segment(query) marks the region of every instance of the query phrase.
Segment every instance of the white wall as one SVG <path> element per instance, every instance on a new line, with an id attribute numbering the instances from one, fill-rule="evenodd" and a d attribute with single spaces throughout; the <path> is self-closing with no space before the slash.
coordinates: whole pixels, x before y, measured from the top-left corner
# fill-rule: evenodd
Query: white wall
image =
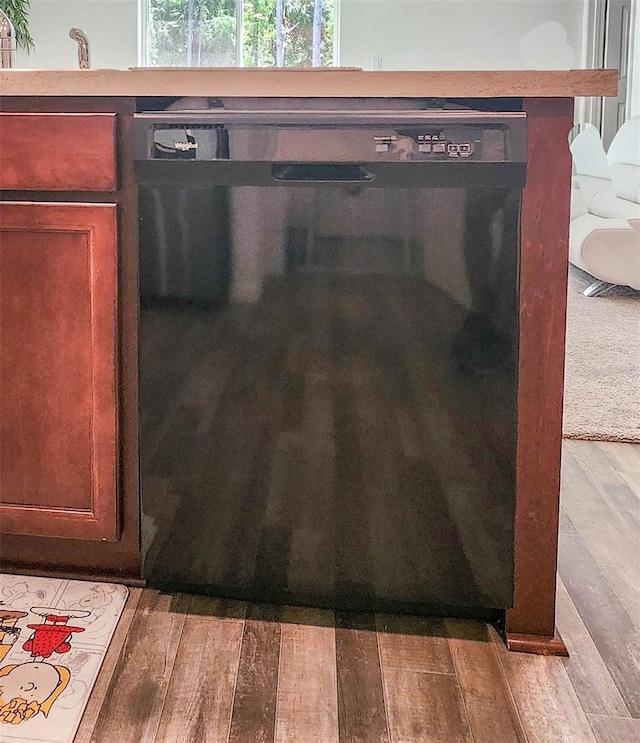
<path id="1" fill-rule="evenodd" d="M 584 0 L 341 0 L 340 65 L 372 69 L 372 58 L 381 58 L 383 70 L 407 69 L 562 69 L 580 66 L 582 54 L 582 24 Z"/>
<path id="2" fill-rule="evenodd" d="M 18 51 L 16 63 L 18 67 L 45 68 L 74 68 L 78 67 L 77 44 L 68 35 L 71 27 L 78 27 L 86 33 L 90 42 L 91 65 L 96 68 L 125 68 L 138 64 L 138 0 L 31 0 L 30 29 L 37 49 L 29 56 L 23 50 Z"/>
<path id="3" fill-rule="evenodd" d="M 582 55 L 582 24 L 584 0 L 341 0 L 340 21 L 340 64 L 371 69 L 373 57 L 382 58 L 382 69 L 511 69 L 580 67 Z M 36 43 L 36 51 L 30 57 L 20 50 L 17 61 L 18 66 L 48 68 L 72 68 L 77 66 L 77 51 L 75 42 L 68 38 L 68 30 L 75 25 L 88 33 L 93 67 L 124 68 L 138 64 L 138 0 L 32 0 L 30 16 L 31 30 Z"/>
<path id="4" fill-rule="evenodd" d="M 632 10 L 633 16 L 631 20 L 632 25 L 631 46 L 631 59 L 628 100 L 629 110 L 629 116 L 640 115 L 640 2 L 636 2 Z"/>

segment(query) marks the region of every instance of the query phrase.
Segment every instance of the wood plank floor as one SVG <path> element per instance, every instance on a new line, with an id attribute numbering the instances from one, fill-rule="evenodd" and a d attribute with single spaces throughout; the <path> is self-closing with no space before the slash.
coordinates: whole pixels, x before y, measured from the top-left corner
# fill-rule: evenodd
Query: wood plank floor
<path id="1" fill-rule="evenodd" d="M 562 531 L 559 570 L 558 627 L 572 654 L 568 660 L 507 653 L 492 627 L 475 622 L 375 615 L 357 615 L 287 607 L 256 606 L 210 598 L 158 594 L 151 590 L 134 590 L 83 719 L 75 743 L 459 743 L 638 743 L 640 739 L 640 532 L 640 446 L 571 441 L 564 446 Z"/>

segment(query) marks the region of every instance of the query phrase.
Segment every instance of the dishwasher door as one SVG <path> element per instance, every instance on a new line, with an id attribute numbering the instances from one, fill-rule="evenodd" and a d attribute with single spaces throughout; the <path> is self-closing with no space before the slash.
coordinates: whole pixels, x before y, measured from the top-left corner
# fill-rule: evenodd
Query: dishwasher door
<path id="1" fill-rule="evenodd" d="M 154 306 L 141 309 L 140 380 L 143 531 L 146 575 L 152 585 L 250 600 L 363 610 L 485 615 L 512 606 L 517 416 L 519 212 L 525 173 L 520 162 L 460 158 L 420 160 L 418 132 L 413 134 L 418 160 L 373 162 L 373 158 L 305 162 L 274 158 L 242 160 L 237 139 L 236 160 L 139 163 L 139 176 L 152 186 L 168 176 L 179 187 L 208 184 L 226 205 L 229 252 L 228 303 L 224 306 Z M 268 132 L 260 128 L 243 133 L 246 148 L 270 141 Z M 398 140 L 366 139 L 374 148 L 395 147 Z M 234 133 L 229 124 L 229 151 L 234 152 Z"/>
<path id="2" fill-rule="evenodd" d="M 140 299 L 143 306 L 163 304 L 194 304 L 223 306 L 228 300 L 230 269 L 228 188 L 203 185 L 172 185 L 170 180 L 153 185 L 138 185 Z"/>

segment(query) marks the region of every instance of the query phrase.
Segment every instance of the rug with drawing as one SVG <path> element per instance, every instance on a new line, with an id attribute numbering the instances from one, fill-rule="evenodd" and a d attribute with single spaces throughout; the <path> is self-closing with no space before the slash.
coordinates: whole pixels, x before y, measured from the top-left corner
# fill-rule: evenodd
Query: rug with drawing
<path id="1" fill-rule="evenodd" d="M 127 599 L 128 589 L 122 585 L 27 576 L 1 574 L 0 579 L 0 741 L 15 741 L 45 743 L 72 743 L 107 650 Z"/>

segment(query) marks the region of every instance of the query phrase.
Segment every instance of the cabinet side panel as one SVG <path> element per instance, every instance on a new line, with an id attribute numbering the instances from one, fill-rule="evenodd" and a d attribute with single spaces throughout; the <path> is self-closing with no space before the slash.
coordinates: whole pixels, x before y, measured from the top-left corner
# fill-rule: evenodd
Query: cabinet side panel
<path id="1" fill-rule="evenodd" d="M 515 523 L 515 607 L 507 613 L 506 627 L 508 636 L 535 636 L 553 642 L 555 618 L 555 597 L 559 502 L 567 288 L 571 159 L 568 143 L 568 135 L 572 126 L 573 99 L 527 99 L 523 103 L 528 118 L 529 158 L 527 185 L 523 195 L 521 234 L 519 409 L 516 516 Z"/>

